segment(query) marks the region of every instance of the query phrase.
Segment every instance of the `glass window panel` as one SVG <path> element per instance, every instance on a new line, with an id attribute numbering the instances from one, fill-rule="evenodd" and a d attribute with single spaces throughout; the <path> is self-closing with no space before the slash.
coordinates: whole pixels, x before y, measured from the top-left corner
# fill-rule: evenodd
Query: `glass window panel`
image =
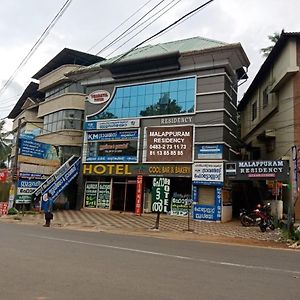
<path id="1" fill-rule="evenodd" d="M 63 111 L 59 111 L 58 114 L 58 119 L 59 121 L 63 119 Z"/>
<path id="2" fill-rule="evenodd" d="M 52 132 L 58 131 L 57 130 L 57 123 L 56 122 L 52 124 Z"/>
<path id="3" fill-rule="evenodd" d="M 49 125 L 48 123 L 47 129 L 47 133 L 52 132 L 52 123 L 50 123 Z"/>
<path id="4" fill-rule="evenodd" d="M 162 90 L 162 83 L 154 83 L 153 85 L 154 89 L 153 87 L 153 93 L 158 94 L 160 94 Z"/>
<path id="5" fill-rule="evenodd" d="M 189 101 L 194 101 L 195 99 L 195 94 L 194 90 L 188 90 L 186 93 L 186 101 L 191 102 Z"/>
<path id="6" fill-rule="evenodd" d="M 129 105 L 130 101 L 130 98 L 128 97 L 124 97 L 123 102 L 122 101 L 123 108 L 127 108 L 130 107 L 130 103 Z"/>
<path id="7" fill-rule="evenodd" d="M 186 92 L 184 91 L 179 91 L 178 94 L 178 101 L 181 102 L 182 102 L 186 101 Z"/>
<path id="8" fill-rule="evenodd" d="M 54 113 L 53 114 L 53 122 L 56 122 L 58 119 L 58 113 L 56 112 Z"/>
<path id="9" fill-rule="evenodd" d="M 179 80 L 178 83 L 178 91 L 181 91 L 186 90 L 186 80 Z"/>
<path id="10" fill-rule="evenodd" d="M 49 114 L 48 117 L 48 123 L 52 123 L 53 121 L 53 114 Z"/>
<path id="11" fill-rule="evenodd" d="M 144 84 L 140 85 L 138 87 L 138 95 L 145 95 L 146 91 L 146 88 Z"/>
<path id="12" fill-rule="evenodd" d="M 187 86 L 187 90 L 194 90 L 195 88 L 195 80 L 194 78 L 190 78 L 186 80 Z"/>
<path id="13" fill-rule="evenodd" d="M 45 115 L 44 120 L 44 124 L 48 124 L 49 120 L 49 116 L 47 115 Z"/>
<path id="14" fill-rule="evenodd" d="M 129 89 L 131 89 L 130 95 L 133 96 L 137 96 L 137 92 L 138 94 L 137 90 L 138 90 L 137 86 L 133 86 Z"/>
<path id="15" fill-rule="evenodd" d="M 131 96 L 130 103 L 130 107 L 136 107 L 138 104 L 138 100 L 137 96 L 133 96 L 132 98 Z"/>
<path id="16" fill-rule="evenodd" d="M 153 93 L 153 84 L 147 84 L 145 87 L 145 94 L 148 95 L 152 95 Z"/>
<path id="17" fill-rule="evenodd" d="M 170 81 L 170 91 L 173 92 L 177 92 L 178 90 L 178 81 L 176 80 L 172 80 L 174 81 Z"/>
<path id="18" fill-rule="evenodd" d="M 122 96 L 126 97 L 130 96 L 130 87 L 126 87 L 124 88 L 123 89 L 124 95 Z"/>
<path id="19" fill-rule="evenodd" d="M 169 92 L 170 88 L 170 82 L 168 81 L 164 81 L 166 82 L 162 82 L 161 87 L 161 92 L 164 93 Z"/>
<path id="20" fill-rule="evenodd" d="M 62 130 L 63 128 L 63 121 L 61 120 L 57 122 L 57 130 Z"/>

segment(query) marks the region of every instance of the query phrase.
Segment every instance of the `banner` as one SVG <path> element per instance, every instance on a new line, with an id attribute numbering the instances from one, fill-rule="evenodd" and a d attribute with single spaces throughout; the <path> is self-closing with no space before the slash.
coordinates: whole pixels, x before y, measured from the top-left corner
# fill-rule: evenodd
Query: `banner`
<path id="1" fill-rule="evenodd" d="M 98 185 L 98 182 L 86 182 L 85 187 L 85 197 L 84 199 L 85 207 L 96 208 L 97 204 Z"/>
<path id="2" fill-rule="evenodd" d="M 169 202 L 170 186 L 170 179 L 166 178 L 153 178 L 152 195 L 152 212 L 167 213 L 168 211 Z"/>
<path id="3" fill-rule="evenodd" d="M 215 144 L 217 145 L 196 145 L 196 159 L 222 159 L 223 157 L 223 151 L 224 146 L 219 144 Z"/>
<path id="4" fill-rule="evenodd" d="M 215 163 L 211 162 L 213 163 L 195 163 L 193 166 L 193 175 L 192 180 L 196 183 L 206 185 L 223 185 L 224 181 L 223 172 L 223 162 L 219 163 Z"/>

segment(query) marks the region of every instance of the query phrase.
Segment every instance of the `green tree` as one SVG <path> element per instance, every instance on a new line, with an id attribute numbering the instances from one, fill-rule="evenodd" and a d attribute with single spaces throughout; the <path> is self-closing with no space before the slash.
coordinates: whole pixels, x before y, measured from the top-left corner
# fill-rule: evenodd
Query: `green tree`
<path id="1" fill-rule="evenodd" d="M 261 51 L 264 57 L 267 57 L 268 56 L 279 39 L 282 33 L 284 33 L 284 31 L 283 29 L 281 33 L 277 32 L 274 32 L 273 35 L 268 35 L 269 40 L 274 44 L 267 47 L 263 48 L 262 47 L 260 51 Z"/>
<path id="2" fill-rule="evenodd" d="M 11 144 L 11 140 L 8 136 L 12 133 L 8 131 L 4 131 L 4 126 L 5 122 L 6 121 L 2 120 L 0 122 L 0 168 L 5 166 L 5 161 L 10 157 L 12 142 Z"/>

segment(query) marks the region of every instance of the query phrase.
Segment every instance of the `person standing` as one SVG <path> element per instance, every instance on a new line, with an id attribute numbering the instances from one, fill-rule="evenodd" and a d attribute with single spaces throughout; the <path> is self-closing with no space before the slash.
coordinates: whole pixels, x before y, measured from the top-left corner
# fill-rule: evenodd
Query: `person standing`
<path id="1" fill-rule="evenodd" d="M 47 193 L 45 193 L 42 197 L 41 210 L 44 211 L 45 221 L 44 227 L 50 227 L 51 221 L 53 218 L 52 207 L 53 209 L 53 201 L 51 196 Z"/>

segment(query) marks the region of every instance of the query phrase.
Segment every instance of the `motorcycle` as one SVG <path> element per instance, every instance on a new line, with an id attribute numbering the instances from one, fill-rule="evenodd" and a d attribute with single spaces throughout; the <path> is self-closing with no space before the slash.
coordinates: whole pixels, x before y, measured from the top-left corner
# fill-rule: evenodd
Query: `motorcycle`
<path id="1" fill-rule="evenodd" d="M 259 223 L 260 230 L 264 233 L 267 229 L 268 228 L 272 230 L 275 230 L 275 226 L 273 221 L 273 217 L 271 214 L 271 204 L 269 203 L 267 203 L 259 210 L 258 215 L 260 216 L 261 220 Z"/>
<path id="2" fill-rule="evenodd" d="M 242 225 L 246 227 L 253 226 L 257 226 L 260 224 L 261 220 L 261 218 L 259 214 L 259 205 L 258 208 L 250 212 L 249 212 L 245 209 L 241 209 L 240 212 L 240 220 Z"/>

